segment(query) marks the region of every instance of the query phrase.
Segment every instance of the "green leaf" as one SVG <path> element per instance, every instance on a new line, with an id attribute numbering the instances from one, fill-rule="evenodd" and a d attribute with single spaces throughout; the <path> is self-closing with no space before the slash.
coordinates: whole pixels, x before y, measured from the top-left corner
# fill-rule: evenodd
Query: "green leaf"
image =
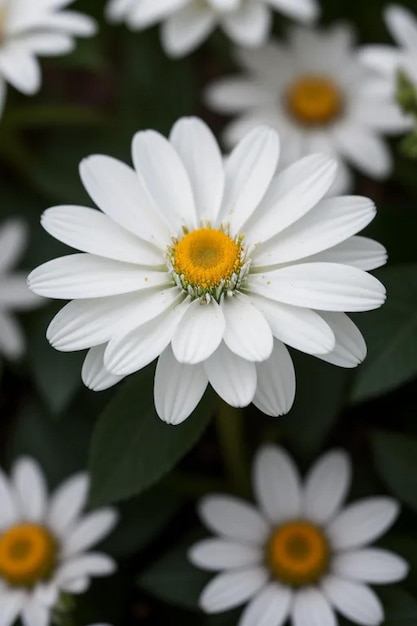
<path id="1" fill-rule="evenodd" d="M 92 476 L 91 500 L 96 505 L 120 500 L 139 493 L 156 482 L 178 462 L 199 438 L 206 426 L 212 413 L 212 402 L 207 394 L 201 402 L 196 410 L 184 423 L 177 426 L 168 425 L 160 420 L 155 411 L 153 401 L 153 368 L 147 368 L 130 378 L 112 400 L 99 419 L 93 438 L 90 457 L 90 468 Z"/>
<path id="2" fill-rule="evenodd" d="M 378 278 L 383 282 L 387 289 L 387 301 L 381 309 L 359 316 L 357 322 L 363 332 L 368 348 L 368 355 L 364 363 L 359 367 L 351 397 L 354 402 L 363 401 L 387 392 L 409 381 L 417 375 L 417 264 L 411 263 L 388 268 L 378 273 Z"/>
<path id="3" fill-rule="evenodd" d="M 385 617 L 384 626 L 415 626 L 417 623 L 417 601 L 412 595 L 399 588 L 392 589 L 386 589 L 381 594 L 383 601 L 385 612 Z"/>
<path id="4" fill-rule="evenodd" d="M 372 443 L 375 460 L 375 462 L 380 474 L 393 494 L 416 511 L 417 511 L 417 439 L 408 435 L 388 433 L 386 432 L 377 432 L 372 437 Z"/>

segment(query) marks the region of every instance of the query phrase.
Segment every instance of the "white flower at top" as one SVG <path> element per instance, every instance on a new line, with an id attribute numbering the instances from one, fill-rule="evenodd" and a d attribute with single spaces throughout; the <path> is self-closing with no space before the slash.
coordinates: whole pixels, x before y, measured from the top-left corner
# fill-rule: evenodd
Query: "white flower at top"
<path id="1" fill-rule="evenodd" d="M 41 469 L 33 459 L 23 457 L 17 460 L 12 469 L 10 481 L 0 469 L 0 626 L 11 626 L 20 616 L 23 626 L 48 626 L 54 609 L 59 601 L 60 593 L 79 594 L 85 592 L 89 586 L 91 577 L 109 575 L 116 569 L 113 559 L 103 553 L 89 550 L 112 530 L 117 520 L 116 512 L 109 508 L 100 509 L 82 516 L 81 512 L 86 503 L 89 482 L 86 474 L 82 473 L 73 476 L 60 485 L 49 498 Z"/>
<path id="2" fill-rule="evenodd" d="M 272 41 L 259 49 L 251 51 L 242 49 L 236 51 L 237 60 L 246 72 L 243 76 L 221 78 L 208 87 L 205 100 L 215 111 L 238 116 L 226 128 L 224 136 L 228 146 L 233 146 L 250 129 L 262 123 L 268 124 L 278 131 L 282 140 L 282 167 L 307 154 L 321 152 L 334 156 L 339 162 L 339 173 L 334 192 L 344 193 L 352 187 L 351 175 L 347 165 L 352 165 L 365 174 L 377 178 L 385 178 L 391 173 L 392 165 L 390 153 L 381 135 L 403 132 L 410 127 L 410 122 L 405 119 L 396 105 L 392 89 L 388 89 L 386 81 L 360 63 L 355 47 L 352 29 L 347 25 L 338 25 L 326 30 L 314 30 L 296 26 L 290 30 L 288 43 Z"/>
<path id="3" fill-rule="evenodd" d="M 398 5 L 390 5 L 385 9 L 384 14 L 386 25 L 397 46 L 378 44 L 367 45 L 362 48 L 361 57 L 364 62 L 372 68 L 394 81 L 396 74 L 399 69 L 403 70 L 412 81 L 417 85 L 417 18 L 412 12 L 405 8 Z"/>
<path id="4" fill-rule="evenodd" d="M 184 56 L 199 46 L 218 25 L 237 44 L 251 47 L 260 45 L 268 38 L 272 21 L 271 10 L 275 9 L 285 15 L 302 22 L 310 22 L 318 16 L 319 11 L 318 0 L 153 0 L 109 0 L 107 7 L 107 15 L 110 21 L 125 20 L 132 29 L 143 29 L 162 21 L 161 39 L 164 50 L 169 55 L 175 57 Z"/>
<path id="5" fill-rule="evenodd" d="M 102 212 L 78 206 L 57 206 L 46 211 L 41 219 L 45 229 L 59 240 L 84 252 L 52 260 L 34 270 L 27 279 L 31 289 L 43 296 L 73 300 L 56 315 L 46 333 L 52 346 L 64 352 L 89 348 L 82 373 L 85 384 L 95 390 L 105 389 L 158 358 L 154 391 L 156 411 L 163 420 L 176 425 L 192 413 L 209 383 L 228 404 L 239 407 L 253 403 L 268 415 L 280 415 L 290 410 L 296 390 L 293 364 L 284 343 L 342 367 L 354 367 L 365 357 L 366 349 L 361 333 L 342 311 L 362 311 L 380 307 L 386 295 L 380 281 L 365 272 L 386 262 L 385 248 L 367 238 L 352 236 L 372 220 L 376 210 L 371 200 L 357 196 L 323 198 L 336 177 L 336 163 L 325 155 L 313 155 L 301 160 L 276 175 L 280 144 L 275 131 L 261 127 L 250 132 L 224 161 L 216 141 L 205 123 L 195 118 L 184 118 L 175 124 L 168 140 L 155 131 L 138 132 L 132 146 L 134 169 L 113 158 L 97 155 L 85 159 L 79 168 L 85 188 Z"/>
<path id="6" fill-rule="evenodd" d="M 294 463 L 283 449 L 270 445 L 262 448 L 256 456 L 253 469 L 253 480 L 257 508 L 232 496 L 212 495 L 201 500 L 199 511 L 202 521 L 217 537 L 201 541 L 190 548 L 189 557 L 194 565 L 207 570 L 220 572 L 205 588 L 200 597 L 200 608 L 209 613 L 218 613 L 249 602 L 239 621 L 239 626 L 282 626 L 289 617 L 294 626 L 337 626 L 336 610 L 354 623 L 364 626 L 378 626 L 384 619 L 382 604 L 367 583 L 384 584 L 395 582 L 407 576 L 408 565 L 402 558 L 388 551 L 367 546 L 382 535 L 395 521 L 399 508 L 396 501 L 387 497 L 367 498 L 342 507 L 350 485 L 351 466 L 344 452 L 334 451 L 322 456 L 310 470 L 303 485 Z"/>
<path id="7" fill-rule="evenodd" d="M 44 56 L 52 56 L 64 54 L 69 52 L 74 48 L 73 36 L 88 36 L 94 34 L 96 27 L 93 19 L 77 12 L 60 10 L 73 2 L 73 0 L 0 0 L 0 113 L 4 105 L 6 90 L 6 83 L 10 83 L 18 90 L 28 95 L 33 94 L 39 90 L 41 82 L 41 75 L 37 55 Z"/>
<path id="8" fill-rule="evenodd" d="M 11 271 L 22 255 L 26 245 L 27 233 L 25 224 L 17 219 L 12 218 L 3 222 L 0 228 L 0 354 L 12 360 L 19 358 L 24 353 L 25 345 L 23 334 L 19 326 L 12 315 L 14 311 L 23 311 L 31 309 L 39 305 L 41 301 L 27 288 L 26 273 Z"/>

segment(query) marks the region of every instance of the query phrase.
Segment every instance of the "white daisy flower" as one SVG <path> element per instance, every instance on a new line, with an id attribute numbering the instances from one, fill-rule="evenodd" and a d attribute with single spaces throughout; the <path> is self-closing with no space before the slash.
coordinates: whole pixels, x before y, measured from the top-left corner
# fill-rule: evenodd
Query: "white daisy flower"
<path id="1" fill-rule="evenodd" d="M 385 9 L 384 14 L 386 25 L 397 46 L 383 45 L 367 45 L 362 48 L 361 59 L 368 65 L 375 70 L 386 76 L 394 82 L 398 70 L 402 69 L 417 87 L 417 20 L 414 14 L 407 9 L 398 5 L 390 5 Z"/>
<path id="2" fill-rule="evenodd" d="M 4 105 L 7 82 L 24 94 L 31 95 L 39 90 L 41 82 L 40 68 L 36 56 L 52 56 L 64 54 L 70 52 L 74 46 L 73 37 L 78 36 L 89 36 L 95 33 L 96 28 L 95 21 L 91 18 L 77 12 L 60 10 L 73 2 L 73 0 L 0 0 L 0 113 Z"/>
<path id="3" fill-rule="evenodd" d="M 408 565 L 402 558 L 388 551 L 367 546 L 388 530 L 397 516 L 399 508 L 396 501 L 387 497 L 367 498 L 341 508 L 350 485 L 351 466 L 344 452 L 334 451 L 322 456 L 310 470 L 303 485 L 293 461 L 280 447 L 269 445 L 259 451 L 254 461 L 253 480 L 258 508 L 232 496 L 212 495 L 201 500 L 199 511 L 202 521 L 217 537 L 201 541 L 191 548 L 188 558 L 198 567 L 212 571 L 221 571 L 204 589 L 200 597 L 200 606 L 207 613 L 218 613 L 249 602 L 239 621 L 239 626 L 282 626 L 289 617 L 294 626 L 337 626 L 336 611 L 361 626 L 375 626 L 383 622 L 383 608 L 378 598 L 366 583 L 385 584 L 397 581 L 407 576 Z"/>
<path id="4" fill-rule="evenodd" d="M 25 311 L 34 308 L 40 304 L 40 299 L 33 294 L 27 287 L 26 274 L 22 272 L 11 272 L 12 268 L 20 259 L 26 246 L 27 230 L 24 223 L 16 219 L 8 219 L 0 228 L 0 354 L 11 360 L 17 359 L 23 355 L 25 348 L 24 338 L 21 329 L 12 315 L 13 311 Z"/>
<path id="5" fill-rule="evenodd" d="M 209 128 L 199 119 L 185 118 L 176 123 L 168 140 L 155 131 L 138 132 L 132 142 L 134 169 L 117 160 L 99 154 L 82 161 L 79 173 L 90 196 L 103 212 L 76 206 L 58 206 L 45 211 L 41 223 L 52 236 L 84 252 L 49 261 L 32 272 L 28 280 L 31 289 L 42 296 L 74 300 L 57 313 L 46 333 L 52 346 L 64 352 L 90 348 L 81 373 L 85 384 L 93 390 L 105 389 L 157 359 L 154 394 L 157 413 L 165 421 L 176 425 L 191 414 L 209 383 L 228 404 L 239 407 L 252 403 L 271 416 L 289 411 L 295 394 L 295 378 L 292 362 L 284 343 L 338 365 L 354 368 L 365 356 L 366 348 L 362 336 L 343 311 L 362 311 L 379 307 L 385 299 L 384 287 L 365 271 L 385 263 L 385 248 L 366 238 L 352 236 L 372 220 L 376 210 L 371 200 L 361 197 L 323 198 L 334 180 L 337 165 L 326 155 L 308 156 L 276 175 L 279 152 L 278 135 L 272 130 L 260 127 L 249 133 L 225 161 Z"/>
<path id="6" fill-rule="evenodd" d="M 392 89 L 387 89 L 387 83 L 360 63 L 355 50 L 352 29 L 344 24 L 325 30 L 314 30 L 298 27 L 291 29 L 288 43 L 270 42 L 258 50 L 250 51 L 242 49 L 236 51 L 238 61 L 246 72 L 244 76 L 222 78 L 211 85 L 206 92 L 206 103 L 218 112 L 239 116 L 226 128 L 224 137 L 227 145 L 232 146 L 250 129 L 264 122 L 279 131 L 282 141 L 282 166 L 288 165 L 306 154 L 321 152 L 331 155 L 339 161 L 339 176 L 333 192 L 344 193 L 352 187 L 351 177 L 347 164 L 351 164 L 366 175 L 377 178 L 387 177 L 391 173 L 392 163 L 390 153 L 380 135 L 403 132 L 411 126 L 396 106 Z"/>
<path id="7" fill-rule="evenodd" d="M 10 626 L 20 617 L 24 626 L 49 626 L 51 613 L 57 604 L 61 592 L 73 594 L 83 593 L 88 588 L 91 576 L 103 576 L 111 574 L 115 569 L 115 563 L 110 557 L 100 552 L 89 552 L 90 548 L 104 538 L 113 528 L 117 520 L 116 511 L 107 507 L 82 516 L 81 512 L 86 503 L 89 482 L 86 474 L 80 473 L 67 480 L 49 497 L 43 475 L 39 466 L 32 458 L 19 458 L 13 467 L 10 481 L 0 469 L 0 603 L 1 609 L 0 626 Z"/>
<path id="8" fill-rule="evenodd" d="M 162 21 L 161 39 L 164 50 L 169 55 L 175 57 L 184 56 L 199 46 L 218 25 L 236 44 L 252 47 L 261 45 L 268 37 L 272 22 L 272 10 L 276 10 L 287 16 L 302 22 L 310 22 L 318 16 L 319 10 L 317 0 L 151 0 L 110 0 L 107 6 L 107 16 L 110 21 L 125 21 L 133 29 L 143 29 Z"/>

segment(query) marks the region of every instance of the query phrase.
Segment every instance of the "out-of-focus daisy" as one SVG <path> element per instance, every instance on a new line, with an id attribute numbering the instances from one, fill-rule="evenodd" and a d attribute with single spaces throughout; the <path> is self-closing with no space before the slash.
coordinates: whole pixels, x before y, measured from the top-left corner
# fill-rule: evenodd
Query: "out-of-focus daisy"
<path id="1" fill-rule="evenodd" d="M 68 351 L 90 348 L 82 372 L 84 383 L 94 390 L 105 389 L 158 358 L 154 390 L 156 410 L 161 418 L 174 425 L 185 419 L 199 403 L 208 383 L 228 404 L 240 407 L 252 402 L 270 416 L 285 413 L 291 407 L 296 389 L 292 362 L 284 343 L 341 366 L 354 367 L 365 357 L 366 347 L 360 332 L 342 311 L 360 311 L 380 307 L 386 296 L 382 285 L 365 271 L 385 263 L 385 249 L 370 239 L 352 236 L 372 220 L 376 210 L 371 200 L 357 196 L 323 199 L 335 178 L 336 164 L 331 158 L 319 154 L 303 159 L 276 175 L 279 152 L 279 138 L 273 130 L 260 127 L 250 132 L 225 161 L 209 128 L 197 118 L 181 119 L 174 127 L 168 140 L 152 130 L 136 133 L 132 149 L 134 169 L 110 157 L 96 155 L 82 161 L 80 171 L 84 186 L 103 213 L 76 205 L 55 207 L 45 211 L 41 223 L 51 235 L 84 252 L 49 261 L 32 272 L 28 279 L 30 288 L 42 296 L 74 300 L 62 309 L 48 327 L 47 338 L 56 349 Z"/>
<path id="2" fill-rule="evenodd" d="M 209 613 L 221 612 L 249 602 L 239 621 L 239 626 L 281 626 L 290 617 L 293 626 L 333 626 L 337 625 L 336 610 L 356 624 L 375 626 L 383 622 L 383 609 L 379 599 L 366 583 L 385 584 L 394 582 L 406 577 L 408 566 L 402 558 L 388 551 L 367 547 L 390 527 L 398 515 L 397 501 L 387 497 L 368 498 L 342 507 L 350 482 L 351 467 L 345 453 L 334 451 L 322 456 L 311 469 L 303 485 L 297 470 L 289 456 L 280 448 L 270 445 L 259 450 L 254 462 L 253 477 L 257 508 L 232 496 L 210 495 L 201 501 L 199 511 L 203 522 L 217 537 L 201 541 L 191 548 L 188 558 L 198 567 L 212 571 L 222 571 L 204 589 L 200 598 L 200 608 Z"/>
<path id="3" fill-rule="evenodd" d="M 410 79 L 417 85 L 417 20 L 413 13 L 407 9 L 398 5 L 390 5 L 385 9 L 384 14 L 386 25 L 397 46 L 375 44 L 364 46 L 361 52 L 361 59 L 369 66 L 394 81 L 398 70 L 403 70 Z"/>
<path id="4" fill-rule="evenodd" d="M 89 36 L 95 33 L 96 27 L 93 19 L 77 12 L 61 10 L 74 0 L 0 0 L 0 113 L 4 105 L 6 90 L 6 83 L 10 83 L 18 90 L 28 95 L 33 94 L 39 90 L 41 82 L 40 68 L 36 56 L 53 56 L 68 53 L 74 48 L 74 36 Z"/>
<path id="5" fill-rule="evenodd" d="M 23 311 L 31 309 L 39 305 L 41 301 L 27 288 L 26 275 L 22 272 L 11 272 L 12 268 L 18 261 L 22 255 L 26 245 L 26 227 L 20 220 L 10 219 L 3 223 L 0 229 L 0 353 L 6 357 L 13 360 L 22 356 L 25 346 L 22 331 L 12 315 L 13 311 Z"/>
<path id="6" fill-rule="evenodd" d="M 327 30 L 314 30 L 297 27 L 291 30 L 288 43 L 270 42 L 260 49 L 252 51 L 241 49 L 236 51 L 238 61 L 246 71 L 244 76 L 222 78 L 211 85 L 206 92 L 206 102 L 217 112 L 239 115 L 225 130 L 225 142 L 232 147 L 248 130 L 264 122 L 279 131 L 282 142 L 282 167 L 307 154 L 321 151 L 335 157 L 339 163 L 339 174 L 334 192 L 343 193 L 353 186 L 347 163 L 374 178 L 385 178 L 391 171 L 391 155 L 380 135 L 403 132 L 411 126 L 396 106 L 392 89 L 387 89 L 387 82 L 361 64 L 355 51 L 352 30 L 346 25 L 338 25 Z"/>
<path id="7" fill-rule="evenodd" d="M 60 593 L 79 594 L 88 588 L 91 577 L 109 575 L 115 570 L 115 563 L 110 557 L 100 552 L 89 552 L 90 548 L 107 535 L 116 523 L 116 512 L 108 507 L 81 516 L 81 512 L 86 502 L 88 487 L 88 476 L 81 473 L 68 479 L 49 497 L 43 475 L 37 463 L 29 458 L 21 458 L 14 464 L 10 480 L 0 471 L 0 626 L 10 626 L 20 617 L 24 626 L 49 626 L 51 613 L 58 603 Z"/>
<path id="8" fill-rule="evenodd" d="M 218 25 L 237 44 L 251 47 L 261 45 L 269 35 L 272 19 L 271 10 L 275 9 L 285 15 L 302 22 L 310 22 L 318 16 L 318 5 L 316 0 L 152 0 L 110 0 L 107 6 L 107 16 L 112 21 L 125 20 L 132 29 L 142 29 L 162 21 L 161 39 L 165 52 L 172 57 L 184 56 L 199 46 Z"/>

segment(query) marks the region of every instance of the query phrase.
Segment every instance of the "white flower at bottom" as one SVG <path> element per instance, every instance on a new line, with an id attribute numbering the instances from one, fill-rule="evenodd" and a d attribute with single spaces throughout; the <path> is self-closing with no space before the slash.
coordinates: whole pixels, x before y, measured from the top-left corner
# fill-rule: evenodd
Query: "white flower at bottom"
<path id="1" fill-rule="evenodd" d="M 281 626 L 290 616 L 293 626 L 336 626 L 336 610 L 352 621 L 365 626 L 376 626 L 383 622 L 383 608 L 378 598 L 366 583 L 385 584 L 397 581 L 407 576 L 408 565 L 402 558 L 388 551 L 367 547 L 391 526 L 398 514 L 398 502 L 388 497 L 367 498 L 341 508 L 350 484 L 351 467 L 347 455 L 336 450 L 321 457 L 311 469 L 303 485 L 291 459 L 282 448 L 270 445 L 261 449 L 256 456 L 253 469 L 253 482 L 258 508 L 231 496 L 212 495 L 202 499 L 199 509 L 202 522 L 219 537 L 201 541 L 190 548 L 189 557 L 195 566 L 211 571 L 222 571 L 204 589 L 200 598 L 201 609 L 209 613 L 221 612 L 249 602 L 239 621 L 239 626 Z"/>
<path id="2" fill-rule="evenodd" d="M 100 552 L 89 552 L 90 548 L 106 536 L 113 528 L 117 520 L 116 511 L 107 507 L 82 516 L 81 512 L 86 503 L 89 482 L 86 474 L 80 473 L 68 479 L 49 497 L 41 470 L 36 462 L 29 458 L 21 458 L 14 464 L 10 480 L 0 471 L 0 626 L 11 626 L 19 616 L 24 626 L 49 626 L 51 614 L 59 599 L 60 592 L 79 595 L 88 589 L 91 576 L 103 576 L 111 574 L 115 568 L 114 560 Z"/>

